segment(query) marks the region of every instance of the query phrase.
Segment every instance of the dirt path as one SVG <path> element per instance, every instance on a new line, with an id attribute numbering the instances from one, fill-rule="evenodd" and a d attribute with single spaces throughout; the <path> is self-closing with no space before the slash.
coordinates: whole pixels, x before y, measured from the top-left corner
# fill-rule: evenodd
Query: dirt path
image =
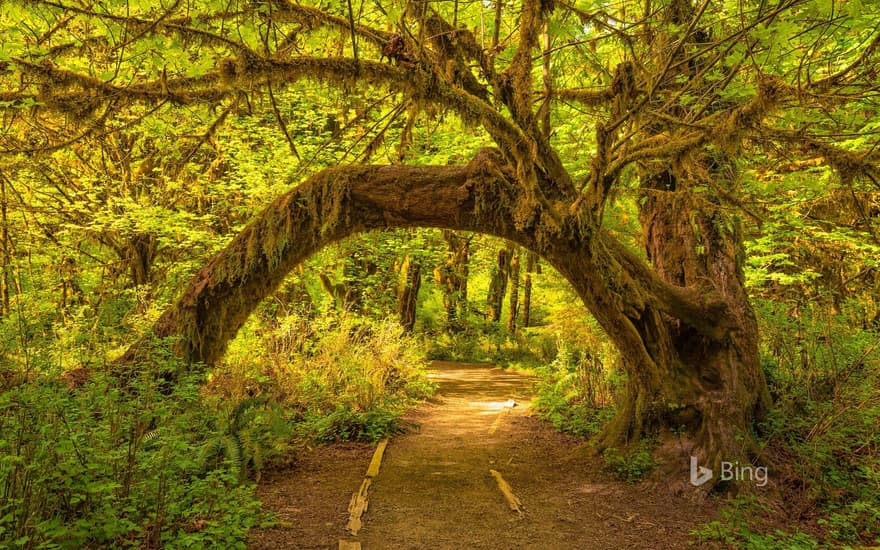
<path id="1" fill-rule="evenodd" d="M 338 445 L 315 450 L 290 470 L 275 472 L 265 478 L 259 490 L 265 509 L 276 511 L 283 524 L 277 528 L 253 531 L 251 548 L 337 548 L 339 539 L 361 542 L 364 549 L 567 549 L 692 548 L 688 531 L 713 518 L 712 505 L 677 499 L 657 485 L 633 485 L 614 481 L 601 471 L 599 461 L 578 452 L 578 443 L 528 415 L 533 379 L 486 365 L 434 362 L 432 378 L 440 384 L 436 398 L 407 416 L 421 428 L 393 439 L 388 446 L 382 466 L 369 491 L 369 507 L 363 518 L 364 526 L 355 538 L 344 531 L 351 494 L 357 491 L 372 454 L 372 445 Z M 526 509 L 522 516 L 511 510 L 489 470 L 498 470 Z"/>

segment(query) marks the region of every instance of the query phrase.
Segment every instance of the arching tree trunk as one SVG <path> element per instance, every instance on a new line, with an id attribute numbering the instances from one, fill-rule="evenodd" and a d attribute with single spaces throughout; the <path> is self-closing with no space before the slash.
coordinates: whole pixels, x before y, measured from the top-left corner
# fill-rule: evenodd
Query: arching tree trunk
<path id="1" fill-rule="evenodd" d="M 277 287 L 288 271 L 325 245 L 359 232 L 394 227 L 439 227 L 491 234 L 520 245 L 548 260 L 571 284 L 624 357 L 629 377 L 628 392 L 618 414 L 601 436 L 601 445 L 617 445 L 684 427 L 685 433 L 677 437 L 693 443 L 685 452 L 697 454 L 705 465 L 745 456 L 750 444 L 750 421 L 760 411 L 766 392 L 758 364 L 754 322 L 743 291 L 735 233 L 707 232 L 714 220 L 705 219 L 708 256 L 698 259 L 706 270 L 673 283 L 672 267 L 677 258 L 669 246 L 689 222 L 685 207 L 650 202 L 642 215 L 650 216 L 661 208 L 673 208 L 674 216 L 647 220 L 649 249 L 657 272 L 608 233 L 577 216 L 550 218 L 540 203 L 528 203 L 534 213 L 527 224 L 515 215 L 529 199 L 507 183 L 514 174 L 492 151 L 483 151 L 467 166 L 358 166 L 325 170 L 273 202 L 222 251 L 212 258 L 194 277 L 180 299 L 155 325 L 156 336 L 180 335 L 178 352 L 191 363 L 213 364 L 221 358 L 227 344 L 260 301 Z M 141 347 L 136 345 L 123 357 L 123 363 L 135 360 Z M 683 472 L 688 462 L 676 459 Z"/>

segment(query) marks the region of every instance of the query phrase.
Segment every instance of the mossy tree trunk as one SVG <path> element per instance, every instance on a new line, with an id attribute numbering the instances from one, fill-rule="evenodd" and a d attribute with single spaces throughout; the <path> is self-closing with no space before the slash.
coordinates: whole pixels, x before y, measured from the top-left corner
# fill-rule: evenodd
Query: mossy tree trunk
<path id="1" fill-rule="evenodd" d="M 501 318 L 504 298 L 506 294 L 509 274 L 511 251 L 509 246 L 498 250 L 496 261 L 491 270 L 490 275 L 490 282 L 487 294 L 486 319 L 492 322 L 498 323 Z"/>
<path id="2" fill-rule="evenodd" d="M 509 294 L 508 331 L 515 334 L 517 326 L 517 318 L 518 310 L 520 271 L 519 267 L 520 261 L 520 250 L 517 246 L 511 252 L 509 268 L 509 283 L 510 289 Z"/>
<path id="3" fill-rule="evenodd" d="M 131 284 L 134 288 L 138 289 L 138 311 L 142 313 L 146 310 L 152 286 L 153 275 L 152 271 L 153 265 L 158 249 L 158 239 L 154 233 L 140 232 L 132 236 L 128 241 L 125 249 Z"/>
<path id="4" fill-rule="evenodd" d="M 0 173 L 0 318 L 4 317 L 9 314 L 10 299 L 9 284 L 9 272 L 11 269 L 11 255 L 9 237 L 7 210 L 7 198 L 5 177 Z"/>
<path id="5" fill-rule="evenodd" d="M 711 217 L 700 220 L 708 254 L 684 253 L 681 233 L 694 234 L 685 206 L 649 201 L 643 211 L 649 250 L 657 271 L 607 233 L 574 215 L 561 220 L 546 212 L 539 203 L 531 202 L 532 223 L 518 222 L 516 206 L 530 200 L 506 184 L 512 172 L 490 149 L 465 166 L 359 166 L 325 170 L 273 202 L 222 251 L 195 275 L 180 300 L 161 317 L 154 329 L 157 336 L 181 335 L 178 350 L 188 361 L 215 364 L 222 356 L 227 344 L 260 301 L 276 289 L 286 273 L 322 247 L 359 232 L 392 227 L 434 227 L 480 232 L 504 238 L 542 256 L 568 280 L 623 355 L 629 374 L 628 396 L 599 442 L 604 445 L 618 445 L 683 427 L 692 435 L 693 451 L 710 463 L 725 457 L 742 457 L 749 442 L 749 422 L 760 410 L 766 394 L 758 363 L 755 325 L 743 291 L 736 232 L 709 231 L 717 225 Z M 131 348 L 122 363 L 136 358 L 140 345 Z M 664 217 L 655 214 L 671 208 L 679 215 Z"/>
<path id="6" fill-rule="evenodd" d="M 460 330 L 464 325 L 469 311 L 468 302 L 469 250 L 470 238 L 455 231 L 443 230 L 443 238 L 447 245 L 447 255 L 445 260 L 435 271 L 435 279 L 441 289 L 444 308 L 446 315 L 446 329 L 453 331 Z"/>
<path id="7" fill-rule="evenodd" d="M 749 430 L 769 405 L 769 396 L 759 358 L 757 323 L 744 286 L 742 234 L 733 207 L 739 205 L 727 190 L 736 191 L 736 166 L 726 155 L 739 147 L 739 132 L 760 121 L 778 100 L 776 84 L 769 80 L 759 83 L 754 99 L 733 113 L 723 102 L 704 107 L 710 111 L 717 109 L 723 121 L 716 130 L 715 146 L 673 155 L 663 160 L 648 158 L 635 163 L 641 184 L 640 217 L 645 251 L 655 276 L 675 288 L 702 293 L 714 303 L 693 319 L 649 306 L 624 314 L 637 335 L 642 360 L 633 364 L 636 353 L 622 348 L 628 374 L 623 404 L 599 437 L 600 447 L 622 445 L 650 436 L 664 441 L 666 457 L 687 465 L 688 455 L 696 456 L 702 464 L 718 472 L 722 460 L 748 461 L 760 454 Z M 658 59 L 665 59 L 665 78 L 687 82 L 698 93 L 711 93 L 711 81 L 701 78 L 704 67 L 687 61 L 711 35 L 698 25 L 707 4 L 698 5 L 686 0 L 672 0 L 661 13 L 667 26 L 646 37 L 645 47 Z M 615 77 L 616 96 L 611 106 L 611 120 L 633 119 L 633 129 L 645 143 L 665 139 L 671 129 L 640 110 L 635 90 L 637 81 L 658 78 L 648 69 L 625 62 L 619 65 Z M 600 147 L 611 151 L 615 136 L 602 126 L 596 128 Z M 606 157 L 593 166 L 603 166 L 594 179 L 598 184 L 607 176 Z M 673 112 L 686 118 L 691 115 L 686 105 L 675 105 Z M 715 196 L 696 191 L 701 188 L 715 189 Z M 719 315 L 702 317 L 712 309 Z M 681 432 L 689 437 L 681 439 L 673 434 Z M 679 144 L 689 139 L 682 135 Z"/>
<path id="8" fill-rule="evenodd" d="M 340 283 L 336 283 L 331 280 L 328 274 L 324 273 L 318 273 L 318 277 L 321 284 L 322 288 L 330 299 L 337 310 L 345 310 L 345 300 L 347 293 L 346 285 Z"/>
<path id="9" fill-rule="evenodd" d="M 155 234 L 149 233 L 137 233 L 131 237 L 127 244 L 128 261 L 131 284 L 136 287 L 150 284 L 152 280 L 152 268 L 158 247 L 158 240 Z"/>
<path id="10" fill-rule="evenodd" d="M 640 208 L 646 253 L 658 276 L 668 283 L 680 288 L 703 288 L 720 301 L 715 306 L 724 311 L 722 323 L 696 319 L 687 321 L 649 307 L 630 319 L 650 360 L 635 370 L 630 363 L 624 405 L 599 438 L 602 445 L 613 446 L 652 434 L 670 442 L 678 455 L 693 454 L 717 472 L 722 460 L 754 459 L 757 452 L 748 428 L 769 406 L 769 396 L 759 360 L 757 323 L 744 287 L 742 241 L 738 221 L 720 208 L 697 208 L 687 191 L 677 192 L 675 177 L 667 171 L 643 178 L 644 199 Z M 670 431 L 691 434 L 690 443 L 683 445 Z"/>
<path id="11" fill-rule="evenodd" d="M 537 256 L 531 252 L 527 252 L 526 259 L 525 273 L 523 287 L 523 297 L 521 311 L 522 320 L 520 325 L 524 328 L 529 327 L 531 320 L 532 288 L 532 273 L 534 272 L 537 261 Z"/>

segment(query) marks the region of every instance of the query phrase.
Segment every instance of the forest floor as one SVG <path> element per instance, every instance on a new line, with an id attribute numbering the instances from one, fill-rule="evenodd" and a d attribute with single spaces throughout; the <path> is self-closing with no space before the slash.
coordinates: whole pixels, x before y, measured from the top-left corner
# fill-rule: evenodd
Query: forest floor
<path id="1" fill-rule="evenodd" d="M 356 537 L 345 531 L 352 494 L 357 493 L 374 451 L 374 445 L 343 444 L 320 447 L 301 456 L 291 467 L 266 473 L 258 490 L 264 509 L 277 514 L 278 526 L 252 531 L 249 546 L 255 549 L 339 548 L 339 540 L 360 542 L 363 549 L 568 549 L 693 548 L 694 539 L 687 532 L 715 518 L 715 505 L 711 500 L 691 501 L 656 483 L 630 484 L 614 480 L 602 471 L 602 460 L 585 452 L 582 442 L 554 431 L 552 427 L 529 414 L 534 378 L 486 365 L 434 361 L 431 376 L 439 385 L 435 398 L 406 415 L 412 426 L 408 432 L 390 439 L 379 474 L 372 481 L 362 527 Z M 522 515 L 512 510 L 489 469 L 498 471 L 523 505 Z"/>

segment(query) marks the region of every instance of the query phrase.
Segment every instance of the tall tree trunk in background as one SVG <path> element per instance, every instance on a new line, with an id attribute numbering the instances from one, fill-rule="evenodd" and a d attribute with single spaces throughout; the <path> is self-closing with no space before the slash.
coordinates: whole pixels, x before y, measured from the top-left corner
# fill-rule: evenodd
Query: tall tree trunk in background
<path id="1" fill-rule="evenodd" d="M 137 308 L 139 312 L 144 312 L 148 306 L 150 286 L 152 279 L 152 267 L 158 247 L 158 242 L 155 234 L 149 233 L 137 233 L 128 241 L 126 251 L 131 283 L 133 287 L 146 292 L 145 294 L 138 293 Z"/>
<path id="2" fill-rule="evenodd" d="M 530 325 L 531 317 L 532 274 L 538 257 L 532 252 L 527 252 L 526 257 L 526 273 L 524 279 L 524 285 L 523 298 L 521 310 L 522 316 L 522 327 L 527 329 Z"/>
<path id="3" fill-rule="evenodd" d="M 398 305 L 397 310 L 400 323 L 406 332 L 412 332 L 414 328 L 416 317 L 418 295 L 421 283 L 421 262 L 408 254 L 401 269 L 402 281 L 398 296 Z"/>
<path id="4" fill-rule="evenodd" d="M 320 272 L 318 275 L 319 280 L 323 289 L 332 300 L 335 308 L 339 310 L 345 310 L 345 301 L 347 293 L 347 289 L 346 285 L 340 283 L 338 284 L 333 282 L 326 273 Z"/>
<path id="5" fill-rule="evenodd" d="M 440 288 L 442 295 L 442 302 L 445 314 L 445 324 L 447 330 L 454 331 L 459 328 L 457 305 L 457 300 L 455 296 L 455 288 L 453 282 L 453 271 L 448 258 L 435 269 L 434 274 L 435 282 Z"/>
<path id="6" fill-rule="evenodd" d="M 490 273 L 490 282 L 487 297 L 487 302 L 486 317 L 488 321 L 499 323 L 501 317 L 503 305 L 503 301 L 506 294 L 510 263 L 510 247 L 499 249 L 495 263 Z"/>
<path id="7" fill-rule="evenodd" d="M 61 291 L 59 310 L 65 320 L 70 307 L 76 305 L 81 304 L 83 300 L 81 287 L 77 281 L 78 269 L 75 258 L 69 256 L 63 256 L 57 267 L 58 272 L 61 283 L 60 285 Z"/>
<path id="8" fill-rule="evenodd" d="M 511 252 L 509 272 L 510 290 L 509 302 L 508 331 L 515 334 L 517 326 L 519 280 L 520 251 L 519 247 L 515 247 Z"/>
<path id="9" fill-rule="evenodd" d="M 455 295 L 457 298 L 458 320 L 462 323 L 466 322 L 468 317 L 470 308 L 468 298 L 469 264 L 470 241 L 471 237 L 458 234 L 458 241 L 456 249 L 453 273 L 455 274 Z"/>
<path id="10" fill-rule="evenodd" d="M 462 328 L 468 316 L 468 293 L 467 289 L 469 273 L 469 248 L 470 238 L 456 231 L 444 230 L 442 234 L 447 246 L 447 256 L 443 263 L 436 270 L 435 277 L 442 290 L 444 308 L 446 312 L 446 324 L 448 330 L 458 330 Z"/>
<path id="11" fill-rule="evenodd" d="M 9 239 L 7 211 L 7 198 L 5 177 L 0 173 L 0 318 L 9 314 L 10 303 L 9 282 L 9 271 L 11 268 L 11 255 Z"/>

